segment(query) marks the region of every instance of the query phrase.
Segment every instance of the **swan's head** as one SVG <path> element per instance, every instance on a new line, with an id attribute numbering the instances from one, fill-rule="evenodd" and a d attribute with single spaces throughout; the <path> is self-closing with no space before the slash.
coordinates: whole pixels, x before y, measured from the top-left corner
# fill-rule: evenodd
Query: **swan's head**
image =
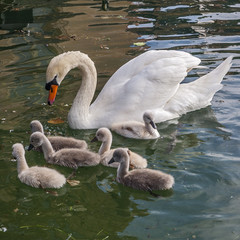
<path id="1" fill-rule="evenodd" d="M 47 69 L 46 76 L 46 82 L 45 89 L 49 91 L 48 104 L 51 105 L 52 105 L 55 100 L 55 99 L 57 92 L 58 87 L 61 83 L 65 76 L 69 70 L 69 67 L 66 65 L 64 65 L 63 54 L 62 54 L 53 58 L 50 62 Z"/>
<path id="2" fill-rule="evenodd" d="M 95 135 L 94 139 L 92 139 L 92 142 L 99 141 L 104 142 L 108 141 L 111 137 L 112 135 L 109 129 L 107 128 L 99 128 L 96 133 L 96 137 Z"/>
<path id="3" fill-rule="evenodd" d="M 12 154 L 15 159 L 16 159 L 21 156 L 25 154 L 25 151 L 23 145 L 19 143 L 17 143 L 13 145 L 12 148 Z"/>
<path id="4" fill-rule="evenodd" d="M 41 123 L 39 122 L 41 121 L 36 120 L 32 120 L 34 121 L 31 121 L 30 125 L 31 131 L 32 133 L 37 132 L 42 132 L 43 134 L 44 130 L 43 132 L 43 127 Z"/>
<path id="5" fill-rule="evenodd" d="M 51 59 L 46 72 L 46 83 L 45 87 L 49 92 L 48 105 L 52 105 L 55 100 L 57 90 L 63 80 L 69 71 L 77 67 L 81 68 L 84 67 L 84 64 L 91 65 L 91 67 L 95 69 L 94 64 L 91 60 L 86 54 L 82 53 L 79 51 L 70 51 L 61 54 Z"/>
<path id="6" fill-rule="evenodd" d="M 62 54 L 61 54 L 51 59 L 46 72 L 46 83 L 45 87 L 49 92 L 48 105 L 52 105 L 55 100 L 56 95 L 58 87 L 59 87 L 62 81 L 70 70 L 76 67 L 78 62 L 76 58 L 78 52 L 67 52 Z"/>
<path id="7" fill-rule="evenodd" d="M 153 120 L 154 120 L 153 114 L 149 112 L 145 112 L 143 116 L 143 119 L 145 123 L 150 124 L 155 130 L 157 128 L 156 125 Z"/>
<path id="8" fill-rule="evenodd" d="M 112 159 L 107 163 L 110 164 L 114 162 L 120 162 L 118 163 L 125 162 L 128 158 L 129 160 L 129 153 L 130 151 L 126 148 L 118 148 L 114 151 Z"/>
<path id="9" fill-rule="evenodd" d="M 31 134 L 30 139 L 30 144 L 28 148 L 28 152 L 29 151 L 35 147 L 35 148 L 41 146 L 43 143 L 44 138 L 44 134 L 40 132 L 35 132 Z"/>

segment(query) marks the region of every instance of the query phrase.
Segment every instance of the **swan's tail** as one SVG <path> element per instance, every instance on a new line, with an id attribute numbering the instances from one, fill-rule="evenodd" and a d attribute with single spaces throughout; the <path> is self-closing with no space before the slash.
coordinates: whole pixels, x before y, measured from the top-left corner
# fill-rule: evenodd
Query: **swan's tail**
<path id="1" fill-rule="evenodd" d="M 164 110 L 170 114 L 174 114 L 175 116 L 179 116 L 188 112 L 200 109 L 205 107 L 211 104 L 211 101 L 215 93 L 220 90 L 222 86 L 221 82 L 229 70 L 232 64 L 232 57 L 228 57 L 227 59 L 211 72 L 207 74 L 192 82 L 184 84 L 180 84 L 180 86 L 177 92 L 171 100 L 164 106 Z"/>
<path id="2" fill-rule="evenodd" d="M 200 78 L 193 83 L 198 84 L 203 84 L 203 83 L 207 85 L 216 84 L 222 83 L 221 82 L 222 80 L 225 75 L 226 75 L 230 68 L 232 64 L 232 56 L 230 56 L 216 68 L 214 70 Z"/>

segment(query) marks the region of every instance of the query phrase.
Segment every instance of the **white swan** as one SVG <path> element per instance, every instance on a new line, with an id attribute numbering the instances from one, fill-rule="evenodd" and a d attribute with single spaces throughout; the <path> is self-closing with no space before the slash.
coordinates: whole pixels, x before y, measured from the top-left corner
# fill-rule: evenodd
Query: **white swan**
<path id="1" fill-rule="evenodd" d="M 112 135 L 109 129 L 107 128 L 101 128 L 97 130 L 95 138 L 92 139 L 92 142 L 97 141 L 101 141 L 102 143 L 99 149 L 99 152 L 98 152 L 101 157 L 101 164 L 108 166 L 117 168 L 119 165 L 118 161 L 111 164 L 109 164 L 109 162 L 111 159 L 115 150 L 116 149 L 111 149 L 112 141 Z M 127 149 L 130 157 L 130 164 L 131 168 L 146 168 L 147 166 L 147 160 L 138 154 Z"/>
<path id="2" fill-rule="evenodd" d="M 113 124 L 111 127 L 111 130 L 114 131 L 120 135 L 130 138 L 141 139 L 155 139 L 159 137 L 160 137 L 160 135 L 157 129 L 156 125 L 153 120 L 153 114 L 148 112 L 144 112 L 143 119 L 144 123 L 139 122 L 135 121 L 128 121 L 120 123 Z"/>
<path id="3" fill-rule="evenodd" d="M 129 158 L 127 150 L 122 148 L 119 148 L 114 151 L 113 157 L 110 161 L 109 164 L 113 163 L 114 162 L 119 162 L 120 164 L 117 171 L 117 182 L 121 183 L 124 185 L 140 190 L 149 191 L 151 194 L 153 190 L 164 190 L 172 188 L 174 184 L 174 177 L 169 174 L 164 173 L 158 170 L 146 169 L 135 169 L 131 171 L 129 171 Z"/>
<path id="4" fill-rule="evenodd" d="M 170 50 L 152 50 L 144 53 L 125 64 L 116 71 L 106 84 L 94 102 L 90 105 L 93 98 L 96 87 L 97 79 L 97 73 L 93 61 L 85 54 L 78 51 L 67 52 L 54 57 L 50 62 L 46 74 L 46 89 L 49 90 L 49 95 L 48 104 L 53 104 L 56 95 L 57 89 L 68 72 L 72 69 L 78 67 L 82 73 L 82 84 L 74 100 L 68 116 L 68 121 L 71 128 L 78 129 L 88 129 L 93 128 L 108 127 L 117 122 L 121 122 L 131 120 L 142 122 L 142 117 L 145 111 L 150 111 L 153 115 L 156 123 L 175 118 L 190 111 L 196 110 L 205 107 L 209 105 L 216 91 L 222 88 L 221 81 L 231 67 L 231 63 L 232 57 L 227 58 L 223 63 L 211 72 L 204 76 L 192 82 L 184 84 L 180 84 L 187 75 L 187 72 L 199 65 L 201 60 L 186 52 Z"/>
<path id="5" fill-rule="evenodd" d="M 25 156 L 25 151 L 23 145 L 19 143 L 17 143 L 12 146 L 13 151 L 12 154 L 17 160 L 17 163 L 18 177 L 20 181 L 26 184 L 36 188 L 59 188 L 63 186 L 66 182 L 66 180 L 65 176 L 56 171 L 56 170 L 45 167 L 40 167 L 36 166 L 32 167 L 29 168 L 26 161 Z"/>

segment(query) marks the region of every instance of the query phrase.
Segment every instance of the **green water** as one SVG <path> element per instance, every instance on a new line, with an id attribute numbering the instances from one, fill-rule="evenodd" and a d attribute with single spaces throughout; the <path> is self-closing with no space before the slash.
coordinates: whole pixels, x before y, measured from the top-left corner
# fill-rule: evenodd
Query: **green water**
<path id="1" fill-rule="evenodd" d="M 0 29 L 0 161 L 0 239 L 170 239 L 240 239 L 240 210 L 239 206 L 240 194 L 239 105 L 240 101 L 239 92 L 240 80 L 239 76 L 240 30 L 240 3 L 236 1 L 110 1 L 110 11 L 101 11 L 101 1 L 19 1 L 1 0 L 0 5 L 1 16 Z M 76 186 L 66 185 L 59 190 L 48 192 L 41 189 L 35 189 L 21 183 L 17 177 L 16 164 L 11 155 L 12 144 L 19 142 L 28 147 L 30 130 L 29 123 L 36 118 L 43 123 L 46 132 L 53 135 L 73 136 L 77 138 L 87 140 L 92 151 L 98 151 L 99 143 L 90 143 L 96 130 L 73 130 L 68 127 L 67 114 L 80 83 L 80 75 L 77 70 L 71 71 L 59 90 L 55 104 L 51 107 L 46 105 L 47 93 L 45 89 L 45 73 L 49 60 L 54 56 L 67 50 L 80 50 L 88 54 L 94 60 L 98 73 L 97 94 L 114 71 L 127 61 L 148 49 L 175 49 L 187 51 L 200 58 L 207 69 L 191 71 L 185 81 L 190 81 L 214 68 L 230 55 L 234 56 L 233 66 L 223 82 L 223 88 L 213 97 L 212 106 L 187 114 L 176 120 L 157 125 L 162 138 L 155 140 L 131 140 L 113 134 L 113 147 L 125 146 L 147 158 L 149 168 L 160 169 L 173 175 L 176 183 L 172 191 L 162 193 L 162 198 L 155 198 L 147 193 L 125 187 L 115 182 L 116 170 L 100 166 L 79 169 L 74 179 L 81 182 Z M 35 152 L 26 152 L 26 157 L 29 165 L 46 165 L 42 154 Z M 67 176 L 71 173 L 71 169 L 49 165 Z M 65 123 L 56 125 L 48 123 L 49 119 L 61 118 Z"/>

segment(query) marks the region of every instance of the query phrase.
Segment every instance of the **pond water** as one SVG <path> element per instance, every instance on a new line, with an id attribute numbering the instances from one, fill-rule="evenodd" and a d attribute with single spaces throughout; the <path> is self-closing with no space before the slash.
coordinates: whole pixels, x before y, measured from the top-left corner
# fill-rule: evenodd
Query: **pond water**
<path id="1" fill-rule="evenodd" d="M 101 11 L 101 1 L 73 0 L 34 1 L 24 0 L 0 0 L 1 17 L 0 22 L 0 148 L 0 239 L 7 239 L 233 239 L 240 239 L 240 187 L 240 148 L 239 93 L 240 79 L 239 75 L 240 31 L 240 5 L 238 1 L 196 1 L 161 1 L 157 0 L 145 1 L 110 1 L 109 11 Z M 99 143 L 90 143 L 96 130 L 73 130 L 68 127 L 67 114 L 80 84 L 80 73 L 76 70 L 71 71 L 59 89 L 57 100 L 53 106 L 46 105 L 48 94 L 45 89 L 45 72 L 50 59 L 57 54 L 70 50 L 79 50 L 88 54 L 95 63 L 98 73 L 97 95 L 111 75 L 124 63 L 148 49 L 170 49 L 183 50 L 199 57 L 207 68 L 191 71 L 185 81 L 191 81 L 213 69 L 230 55 L 234 56 L 233 65 L 223 82 L 223 87 L 213 98 L 212 105 L 204 109 L 189 113 L 176 120 L 158 124 L 158 129 L 162 137 L 157 140 L 131 140 L 113 134 L 113 147 L 125 146 L 147 158 L 149 168 L 160 169 L 173 175 L 176 182 L 173 191 L 164 192 L 160 198 L 155 198 L 147 193 L 125 187 L 115 182 L 116 170 L 100 166 L 79 169 L 74 179 L 81 182 L 76 186 L 66 185 L 58 191 L 47 192 L 41 189 L 35 189 L 21 183 L 17 177 L 16 164 L 11 154 L 13 143 L 20 142 L 26 147 L 29 143 L 29 123 L 36 118 L 43 123 L 46 133 L 53 135 L 73 136 L 88 141 L 91 150 L 98 151 Z M 26 157 L 29 165 L 47 165 L 42 155 L 37 152 L 26 152 Z M 53 166 L 67 177 L 71 173 L 71 169 Z M 50 124 L 49 119 L 63 119 L 62 124 Z"/>

